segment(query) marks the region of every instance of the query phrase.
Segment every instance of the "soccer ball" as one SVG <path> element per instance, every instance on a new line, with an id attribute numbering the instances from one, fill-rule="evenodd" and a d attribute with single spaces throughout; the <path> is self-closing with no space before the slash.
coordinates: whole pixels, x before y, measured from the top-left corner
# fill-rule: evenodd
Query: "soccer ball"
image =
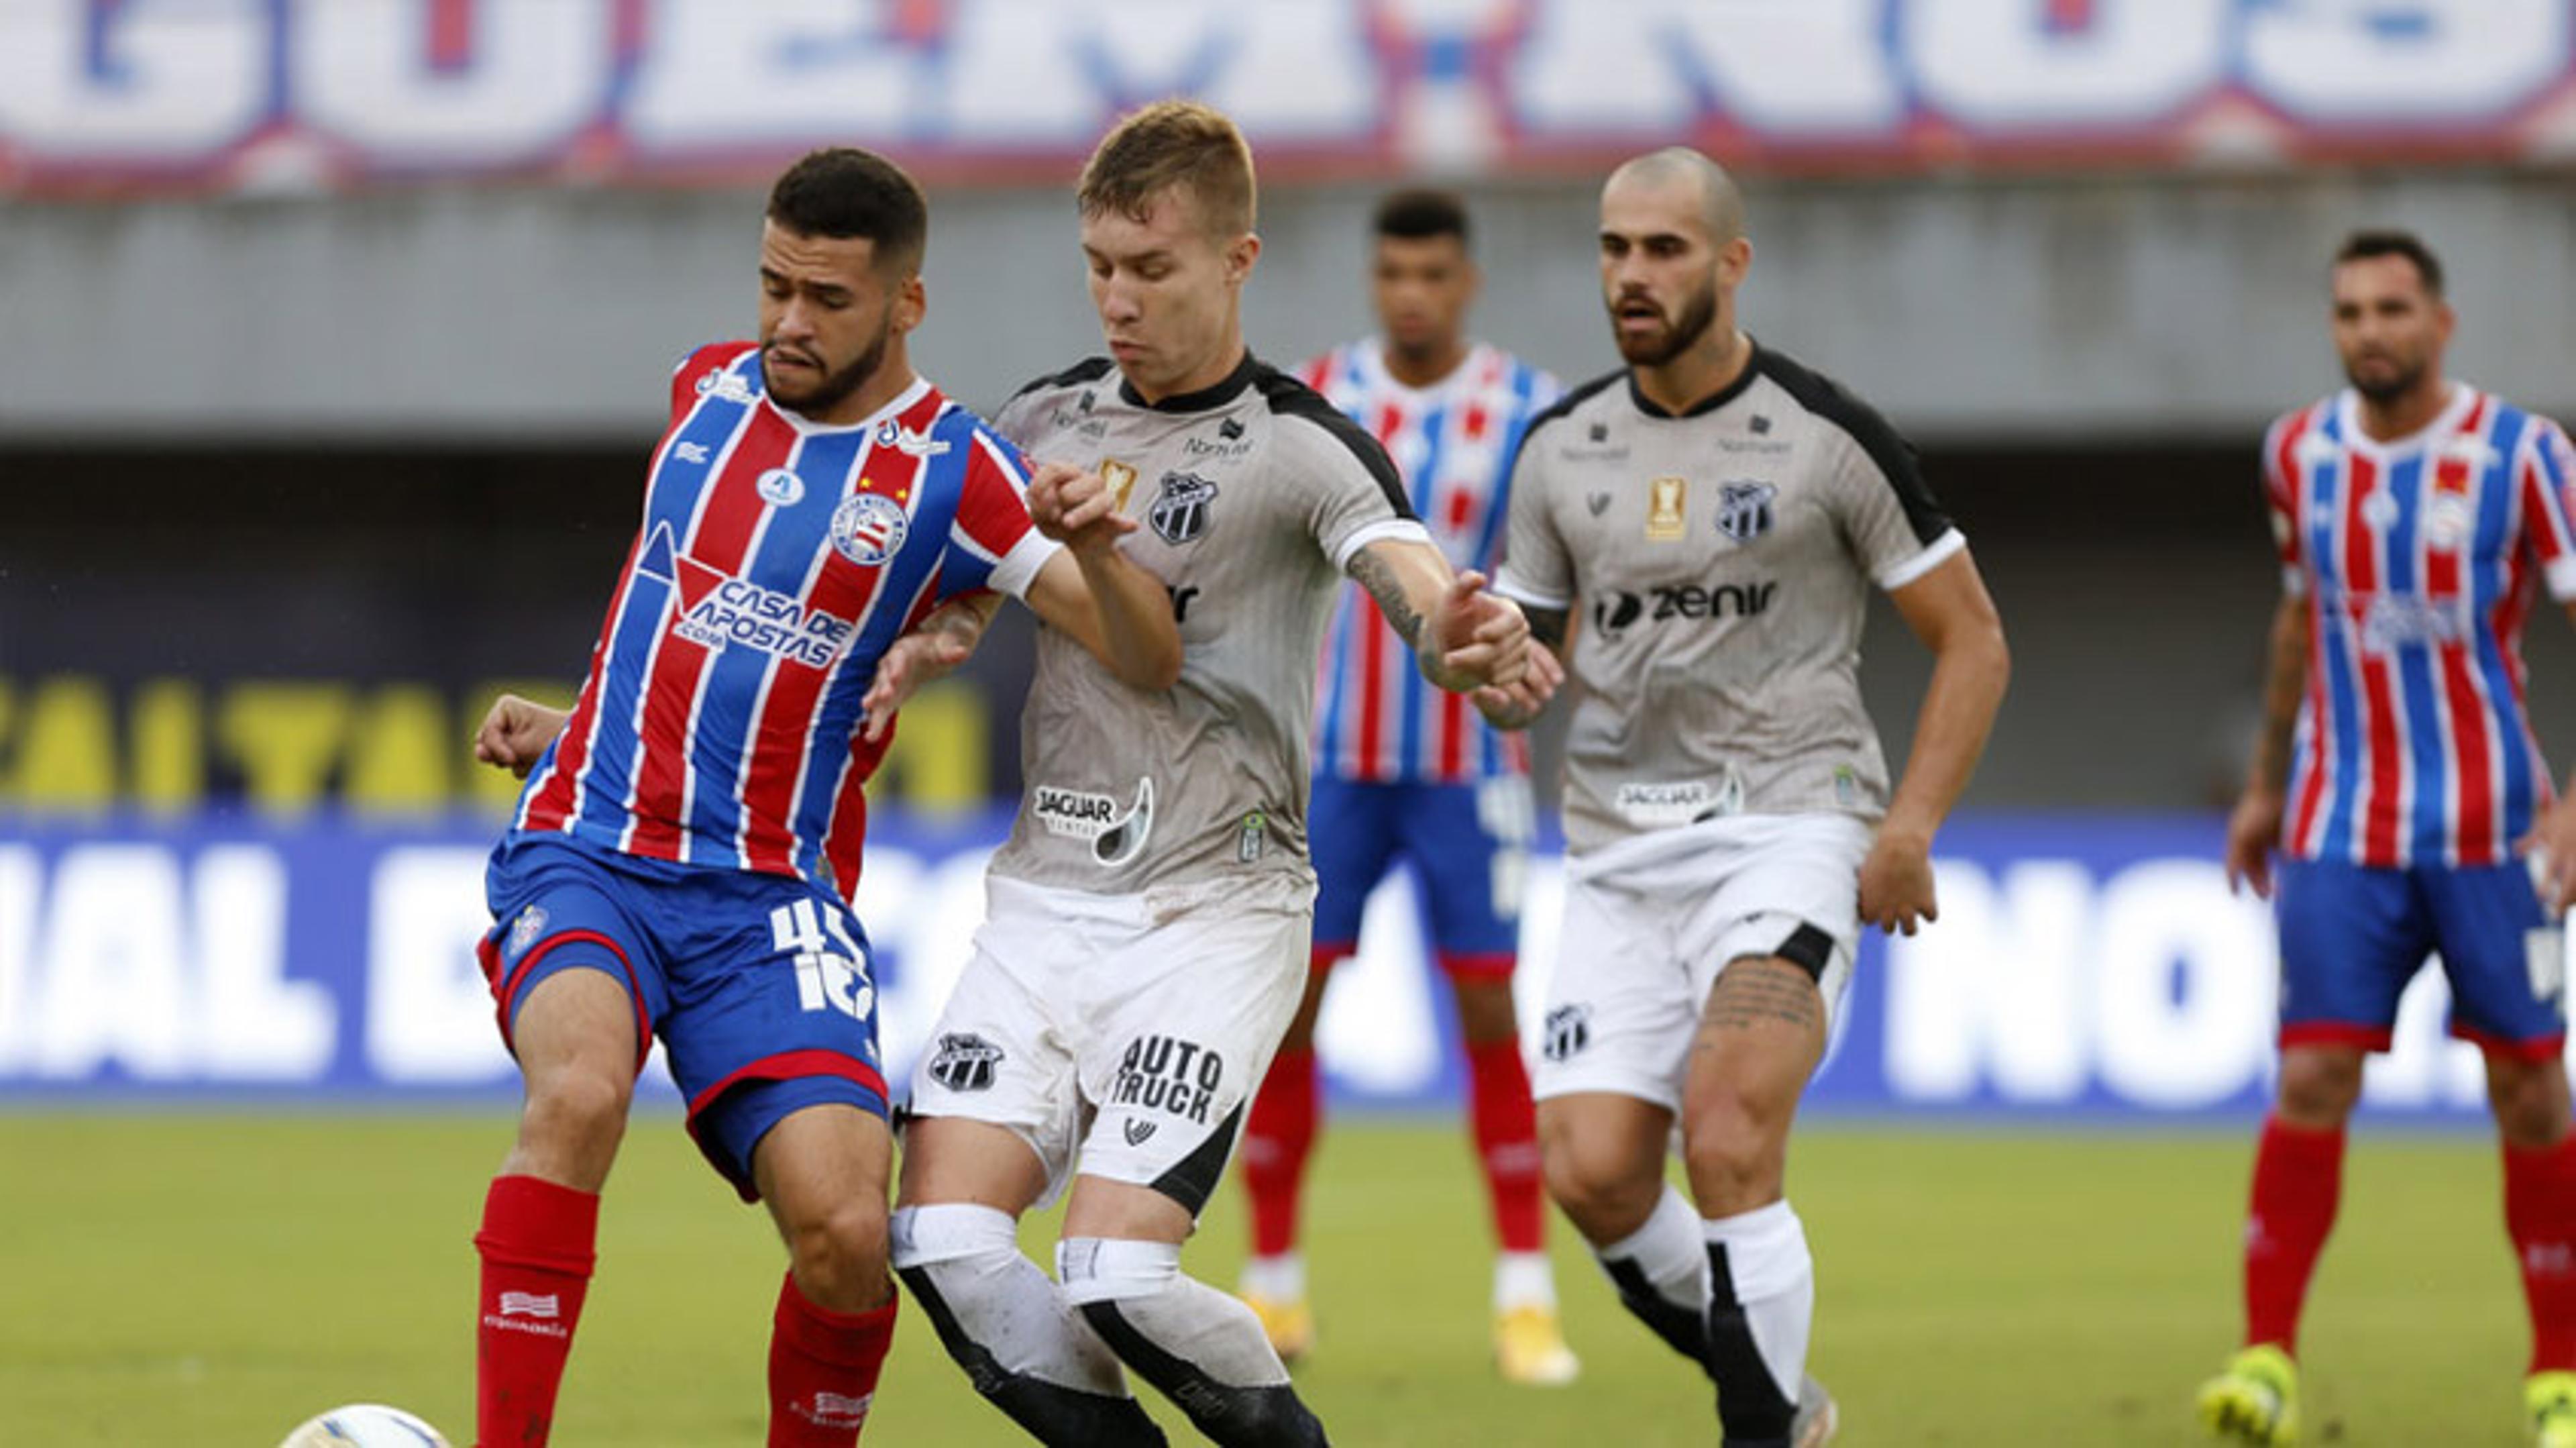
<path id="1" fill-rule="evenodd" d="M 451 1448 L 447 1440 L 428 1423 L 405 1411 L 378 1404 L 357 1404 L 332 1409 L 299 1426 L 289 1434 L 279 1448 Z"/>

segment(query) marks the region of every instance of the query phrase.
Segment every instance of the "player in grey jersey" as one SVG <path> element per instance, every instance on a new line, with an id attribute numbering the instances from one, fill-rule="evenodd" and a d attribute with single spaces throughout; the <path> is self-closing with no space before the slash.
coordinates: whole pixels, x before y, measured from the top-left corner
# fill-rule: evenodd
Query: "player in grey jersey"
<path id="1" fill-rule="evenodd" d="M 1086 165 L 1079 200 L 1091 291 L 1112 354 L 1033 384 L 1003 409 L 996 425 L 1035 456 L 1098 477 L 1128 557 L 1164 581 L 1183 640 L 1181 679 L 1159 692 L 1122 684 L 1045 631 L 1023 727 L 1027 799 L 988 879 L 989 914 L 914 1078 L 892 1252 L 898 1271 L 978 1390 L 1040 1440 L 1064 1444 L 1162 1441 L 1122 1380 L 1121 1361 L 1164 1391 L 1218 1444 L 1307 1445 L 1325 1441 L 1249 1308 L 1179 1272 L 1180 1248 L 1232 1150 L 1243 1111 L 1300 999 L 1315 887 L 1304 840 L 1313 682 L 1320 635 L 1345 573 L 1369 589 L 1432 683 L 1457 692 L 1490 686 L 1534 707 L 1558 673 L 1527 676 L 1529 630 L 1516 607 L 1452 570 L 1409 511 L 1395 471 L 1375 442 L 1312 392 L 1251 358 L 1240 332 L 1240 291 L 1256 260 L 1251 156 L 1229 120 L 1202 105 L 1166 101 L 1122 120 Z M 1070 1186 L 1055 1283 L 1018 1252 L 1015 1219 Z"/>
<path id="2" fill-rule="evenodd" d="M 1626 1306 L 1712 1377 L 1727 1445 L 1822 1444 L 1835 1430 L 1832 1400 L 1805 1373 L 1814 1277 L 1802 1226 L 1783 1196 L 1787 1139 L 1800 1094 L 1822 1055 L 1862 921 L 1909 934 L 1935 914 L 1929 844 L 1980 755 L 2009 672 L 2002 627 L 1964 543 L 1919 479 L 1909 448 L 1877 414 L 1835 385 L 1737 331 L 1733 297 L 1752 261 L 1740 195 L 1726 173 L 1695 151 L 1674 148 L 1629 161 L 1604 186 L 1599 233 L 1601 284 L 1625 368 L 1573 392 L 1529 428 L 1516 464 L 1501 590 L 1519 600 L 1584 688 L 1568 736 L 1565 796 L 1569 858 L 1564 925 L 1534 1089 L 1549 1192 L 1592 1244 Z M 1937 660 L 1901 785 L 1893 792 L 1855 681 L 1868 586 L 1882 587 Z M 1677 1114 L 1693 1205 L 1666 1183 L 1663 1158 Z M 1489 692 L 1478 701 L 1497 725 L 1526 726 L 1538 711 Z"/>

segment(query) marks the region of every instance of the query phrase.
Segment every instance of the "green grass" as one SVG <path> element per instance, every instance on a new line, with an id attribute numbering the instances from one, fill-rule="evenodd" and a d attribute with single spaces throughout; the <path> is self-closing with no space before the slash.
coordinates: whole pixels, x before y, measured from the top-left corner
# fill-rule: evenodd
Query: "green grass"
<path id="1" fill-rule="evenodd" d="M 387 1400 L 423 1413 L 463 1445 L 471 1438 L 473 1227 L 486 1177 L 508 1144 L 507 1112 L 476 1118 L 0 1115 L 0 1444 L 270 1445 L 302 1416 L 342 1401 Z M 1847 1445 L 2188 1443 L 2190 1390 L 2222 1357 L 2236 1330 L 2235 1249 L 2251 1135 L 1999 1134 L 1822 1124 L 1798 1142 L 1792 1189 L 1821 1263 L 1816 1369 L 1843 1399 Z M 1715 1437 L 1706 1391 L 1670 1352 L 1624 1317 L 1561 1223 L 1553 1225 L 1568 1332 L 1586 1371 L 1570 1391 L 1506 1389 L 1486 1362 L 1487 1231 L 1460 1133 L 1444 1124 L 1350 1124 L 1326 1137 L 1312 1184 L 1309 1251 L 1323 1343 L 1299 1384 L 1342 1445 L 1707 1444 Z M 2481 1140 L 2362 1135 L 2350 1156 L 2342 1221 L 2310 1305 L 2310 1443 L 2512 1445 L 2526 1328 L 2498 1213 L 2495 1155 Z M 609 1193 L 596 1278 L 557 1425 L 563 1445 L 752 1444 L 761 1440 L 760 1379 L 780 1257 L 763 1218 L 705 1172 L 671 1118 L 639 1120 Z M 906 1312 L 867 1439 L 872 1444 L 1009 1445 L 1024 1441 L 970 1393 L 916 1310 Z M 1229 1186 L 1187 1259 L 1199 1277 L 1230 1285 L 1242 1250 L 1240 1204 Z"/>

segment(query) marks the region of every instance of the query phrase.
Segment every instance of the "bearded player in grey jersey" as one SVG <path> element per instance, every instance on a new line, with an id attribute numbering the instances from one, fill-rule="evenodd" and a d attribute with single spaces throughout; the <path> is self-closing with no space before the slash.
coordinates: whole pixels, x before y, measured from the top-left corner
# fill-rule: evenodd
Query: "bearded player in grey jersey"
<path id="1" fill-rule="evenodd" d="M 1171 690 L 1137 690 L 1099 669 L 1063 634 L 1044 631 L 1023 724 L 1026 800 L 988 879 L 989 915 L 914 1078 L 892 1252 L 897 1270 L 979 1392 L 1047 1443 L 1160 1443 L 1163 1437 L 1127 1391 L 1121 1361 L 1164 1392 L 1220 1445 L 1307 1445 L 1325 1442 L 1250 1308 L 1180 1272 L 1180 1247 L 1225 1168 L 1247 1103 L 1299 1001 L 1308 963 L 1314 880 L 1304 841 L 1313 686 L 1321 633 L 1345 574 L 1369 590 L 1434 685 L 1539 705 L 1558 674 L 1551 661 L 1530 677 L 1527 623 L 1474 574 L 1455 575 L 1409 510 L 1400 480 L 1377 443 L 1305 386 L 1253 359 L 1240 334 L 1240 294 L 1258 256 L 1251 155 L 1229 120 L 1197 104 L 1164 102 L 1130 115 L 1100 143 L 1080 182 L 1081 246 L 1110 354 L 1033 384 L 1000 410 L 996 427 L 1036 457 L 1094 474 L 1108 486 L 1055 528 L 1117 527 L 1127 556 L 1164 581 L 1184 640 L 1181 679 Z M 1021 1213 L 1069 1189 L 1055 1282 L 1019 1252 L 1015 1229 Z"/>
<path id="2" fill-rule="evenodd" d="M 1628 161 L 1602 192 L 1599 255 L 1604 298 L 1625 367 L 1573 392 L 1529 427 L 1516 464 L 1501 590 L 1524 605 L 1535 633 L 1585 686 L 1568 732 L 1565 803 L 1569 860 L 1564 922 L 1534 1089 L 1548 1190 L 1591 1244 L 1627 1307 L 1713 1378 L 1727 1445 L 1822 1445 L 1835 1430 L 1834 1403 L 1804 1371 L 1813 1313 L 1813 1269 L 1802 1226 L 1784 1197 L 1787 1138 L 1803 1088 L 1820 1059 L 1862 922 L 1909 934 L 1935 914 L 1930 842 L 1979 759 L 2009 673 L 2004 635 L 1979 573 L 1894 430 L 1857 398 L 1736 330 L 1734 296 L 1752 261 L 1741 196 L 1723 169 L 1678 147 Z M 1901 785 L 1893 790 L 1855 682 L 1868 585 L 1876 583 L 1936 659 Z M 1526 726 L 1539 711 L 1489 690 L 1478 702 L 1497 725 Z M 1665 1153 L 1677 1115 L 1693 1204 L 1665 1181 Z"/>

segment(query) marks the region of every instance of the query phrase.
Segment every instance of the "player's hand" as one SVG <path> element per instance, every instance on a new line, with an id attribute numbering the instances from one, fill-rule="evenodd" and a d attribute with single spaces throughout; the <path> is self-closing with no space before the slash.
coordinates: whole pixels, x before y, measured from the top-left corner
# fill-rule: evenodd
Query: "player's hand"
<path id="1" fill-rule="evenodd" d="M 1448 674 L 1474 679 L 1479 685 L 1505 687 L 1516 685 L 1526 671 L 1532 649 L 1528 622 L 1514 602 L 1487 591 L 1485 574 L 1471 570 L 1458 574 L 1444 590 L 1425 623 L 1424 636 Z"/>
<path id="2" fill-rule="evenodd" d="M 1929 838 L 1902 828 L 1882 827 L 1860 869 L 1858 903 L 1860 919 L 1890 934 L 1914 935 L 1921 924 L 1937 920 L 1934 874 L 1929 859 Z"/>
<path id="3" fill-rule="evenodd" d="M 1481 714 L 1496 728 L 1514 730 L 1526 728 L 1541 715 L 1564 679 L 1564 667 L 1553 651 L 1542 646 L 1529 649 L 1526 667 L 1520 679 L 1507 686 L 1490 685 L 1478 688 L 1471 697 Z"/>
<path id="4" fill-rule="evenodd" d="M 2274 886 L 2270 861 L 2279 841 L 2284 809 L 2283 799 L 2277 790 L 2250 787 L 2240 798 L 2228 821 L 2224 861 L 2226 877 L 2232 892 L 2250 887 L 2258 898 L 2270 900 Z"/>
<path id="5" fill-rule="evenodd" d="M 881 739 L 902 704 L 920 688 L 952 671 L 973 654 L 977 638 L 961 630 L 940 627 L 936 617 L 923 620 L 923 625 L 897 638 L 883 653 L 862 703 L 861 737 L 872 743 Z"/>
<path id="6" fill-rule="evenodd" d="M 495 767 L 507 769 L 522 780 L 562 730 L 568 714 L 505 692 L 494 701 L 472 743 L 476 760 Z"/>
<path id="7" fill-rule="evenodd" d="M 1119 499 L 1100 474 L 1060 463 L 1040 464 L 1032 475 L 1026 495 L 1032 518 L 1041 533 L 1082 554 L 1115 547 L 1119 539 L 1139 528 L 1137 521 L 1118 512 Z"/>
<path id="8" fill-rule="evenodd" d="M 2534 885 L 2551 917 L 2562 915 L 2576 899 L 2576 793 L 2563 797 L 2539 815 L 2532 828 L 2515 847 L 2529 861 Z"/>

